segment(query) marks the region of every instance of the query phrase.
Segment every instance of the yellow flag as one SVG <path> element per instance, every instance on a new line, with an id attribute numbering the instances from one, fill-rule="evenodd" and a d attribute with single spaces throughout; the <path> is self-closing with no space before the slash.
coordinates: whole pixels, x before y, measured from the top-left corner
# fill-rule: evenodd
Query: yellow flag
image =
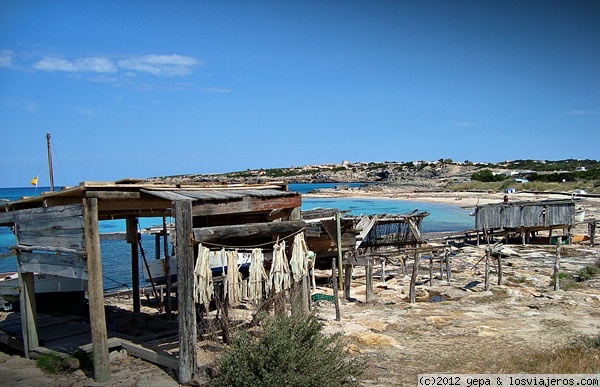
<path id="1" fill-rule="evenodd" d="M 30 184 L 33 185 L 37 186 L 38 182 L 38 177 L 35 177 L 30 180 Z"/>

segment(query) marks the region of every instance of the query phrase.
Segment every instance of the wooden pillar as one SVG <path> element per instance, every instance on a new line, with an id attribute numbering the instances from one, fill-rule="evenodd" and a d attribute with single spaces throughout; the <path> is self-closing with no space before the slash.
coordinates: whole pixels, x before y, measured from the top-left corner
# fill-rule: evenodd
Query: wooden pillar
<path id="1" fill-rule="evenodd" d="M 350 295 L 352 276 L 353 266 L 350 264 L 346 264 L 348 265 L 344 265 L 344 297 L 346 300 L 350 300 Z"/>
<path id="2" fill-rule="evenodd" d="M 487 291 L 488 291 L 490 287 L 489 276 L 489 267 L 490 249 L 488 248 L 486 248 L 485 257 L 485 275 L 484 290 Z"/>
<path id="3" fill-rule="evenodd" d="M 341 315 L 339 303 L 339 291 L 337 282 L 337 276 L 336 257 L 332 258 L 332 286 L 333 290 L 334 302 L 336 313 L 336 321 L 340 321 L 341 319 Z"/>
<path id="4" fill-rule="evenodd" d="M 24 353 L 26 358 L 30 358 L 30 352 L 39 347 L 39 342 L 37 328 L 36 303 L 35 296 L 34 274 L 33 272 L 21 272 L 20 255 L 18 257 L 18 272 L 20 291 L 20 296 L 19 300 L 20 304 L 22 331 L 23 335 Z"/>
<path id="5" fill-rule="evenodd" d="M 163 233 L 163 253 L 165 260 L 166 289 L 164 301 L 167 320 L 171 320 L 172 315 L 171 295 L 172 289 L 171 278 L 171 274 L 174 268 L 170 268 L 170 259 L 168 245 L 168 233 L 165 216 L 162 219 Z M 160 259 L 160 253 L 158 253 L 159 257 Z"/>
<path id="6" fill-rule="evenodd" d="M 443 277 L 444 271 L 444 259 L 446 254 L 446 250 L 444 248 L 444 255 L 440 255 L 440 268 L 439 266 L 440 274 L 440 281 L 443 281 L 444 275 Z"/>
<path id="7" fill-rule="evenodd" d="M 93 350 L 94 378 L 96 382 L 104 382 L 110 380 L 110 375 L 108 351 L 108 343 L 104 303 L 103 282 L 100 243 L 100 239 L 98 227 L 98 199 L 94 198 L 86 198 L 84 201 L 84 221 L 85 247 L 87 255 L 88 283 L 88 293 L 91 331 Z"/>
<path id="8" fill-rule="evenodd" d="M 160 259 L 161 248 L 160 237 L 161 239 L 161 234 L 155 234 L 154 237 L 155 237 L 154 240 L 155 259 Z"/>
<path id="9" fill-rule="evenodd" d="M 381 259 L 381 271 L 380 282 L 381 282 L 385 283 L 386 279 L 386 259 L 387 258 L 383 257 Z"/>
<path id="10" fill-rule="evenodd" d="M 341 274 L 342 266 L 342 252 L 341 229 L 341 214 L 339 210 L 336 214 L 337 245 L 338 255 L 337 265 L 339 269 L 338 275 L 339 289 L 343 289 L 343 279 Z"/>
<path id="11" fill-rule="evenodd" d="M 429 285 L 430 287 L 433 286 L 433 252 L 431 252 L 429 256 Z"/>
<path id="12" fill-rule="evenodd" d="M 548 244 L 551 245 L 552 243 L 552 238 L 553 230 L 551 226 L 549 230 Z"/>
<path id="13" fill-rule="evenodd" d="M 502 265 L 501 255 L 499 252 L 498 254 L 497 259 L 498 281 L 497 285 L 502 285 L 502 276 L 503 278 Z"/>
<path id="14" fill-rule="evenodd" d="M 561 237 L 558 237 L 557 240 L 556 255 L 554 265 L 553 275 L 554 283 L 554 290 L 559 290 L 560 288 L 559 272 L 560 264 L 561 248 L 562 242 Z"/>
<path id="15" fill-rule="evenodd" d="M 132 279 L 133 311 L 136 313 L 140 313 L 141 309 L 141 304 L 139 290 L 140 286 L 139 281 L 139 249 L 138 251 L 139 236 L 137 230 L 138 226 L 138 222 L 137 218 L 126 218 L 127 241 L 131 244 L 131 257 Z"/>
<path id="16" fill-rule="evenodd" d="M 451 268 L 450 255 L 448 252 L 448 250 L 445 250 L 445 256 L 446 268 L 446 272 L 447 282 L 450 282 L 451 280 Z"/>
<path id="17" fill-rule="evenodd" d="M 595 242 L 594 240 L 595 238 L 596 224 L 595 222 L 592 222 L 588 223 L 588 231 L 590 238 L 590 244 L 591 246 L 595 246 Z"/>
<path id="18" fill-rule="evenodd" d="M 191 201 L 178 201 L 174 203 L 174 213 L 176 221 L 176 253 L 178 266 L 177 270 L 178 282 L 179 340 L 180 349 L 179 358 L 179 382 L 182 384 L 189 384 L 193 379 L 197 363 L 197 354 L 196 343 L 197 339 L 195 306 L 193 297 L 194 287 L 194 259 L 192 241 L 193 236 L 192 231 L 192 205 Z"/>
<path id="19" fill-rule="evenodd" d="M 365 273 L 366 271 L 366 302 L 370 302 L 372 300 L 373 290 L 373 261 L 372 257 L 367 257 L 367 263 Z"/>
<path id="20" fill-rule="evenodd" d="M 525 237 L 526 239 L 525 231 L 524 227 L 521 227 L 521 241 L 522 245 L 525 245 L 526 244 L 526 240 Z"/>
<path id="21" fill-rule="evenodd" d="M 416 283 L 418 276 L 418 271 L 420 263 L 421 256 L 419 253 L 415 253 L 413 268 L 411 275 L 410 289 L 409 294 L 410 303 L 415 303 L 416 301 L 416 293 L 415 289 Z"/>

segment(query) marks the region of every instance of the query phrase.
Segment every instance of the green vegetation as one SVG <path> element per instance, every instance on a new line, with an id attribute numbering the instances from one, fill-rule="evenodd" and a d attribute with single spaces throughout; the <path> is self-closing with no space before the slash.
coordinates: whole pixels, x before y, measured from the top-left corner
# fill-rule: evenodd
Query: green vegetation
<path id="1" fill-rule="evenodd" d="M 71 368 L 68 362 L 64 359 L 56 355 L 52 354 L 42 354 L 36 361 L 36 366 L 43 371 L 52 374 L 56 374 L 60 373 L 65 372 Z"/>
<path id="2" fill-rule="evenodd" d="M 262 321 L 262 330 L 259 337 L 254 337 L 246 330 L 239 330 L 234 337 L 232 347 L 224 354 L 220 364 L 220 375 L 211 382 L 215 386 L 326 386 L 359 385 L 354 378 L 362 374 L 365 365 L 360 361 L 348 358 L 339 341 L 339 335 L 327 336 L 321 332 L 321 325 L 314 314 L 308 316 L 296 315 L 289 317 L 276 316 L 267 318 Z"/>
<path id="3" fill-rule="evenodd" d="M 495 182 L 502 181 L 506 179 L 506 176 L 503 174 L 494 174 L 491 170 L 487 169 L 485 169 L 478 172 L 472 174 L 471 177 L 472 180 L 476 180 L 484 182 Z"/>

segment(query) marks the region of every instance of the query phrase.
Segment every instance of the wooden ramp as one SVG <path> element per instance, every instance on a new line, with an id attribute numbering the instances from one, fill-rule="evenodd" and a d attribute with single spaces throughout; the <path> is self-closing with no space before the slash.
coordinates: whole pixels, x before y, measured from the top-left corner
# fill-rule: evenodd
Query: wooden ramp
<path id="1" fill-rule="evenodd" d="M 85 317 L 72 315 L 37 314 L 37 322 L 40 347 L 71 355 L 79 350 L 92 351 L 92 342 L 90 324 Z M 164 367 L 178 369 L 178 356 L 177 358 L 179 340 L 177 332 L 169 330 L 160 334 L 148 333 L 138 337 L 134 337 L 121 333 L 108 331 L 108 340 L 109 348 L 124 348 L 132 355 Z M 24 353 L 23 339 L 20 314 L 13 312 L 8 315 L 4 321 L 0 322 L 0 343 L 20 353 Z"/>

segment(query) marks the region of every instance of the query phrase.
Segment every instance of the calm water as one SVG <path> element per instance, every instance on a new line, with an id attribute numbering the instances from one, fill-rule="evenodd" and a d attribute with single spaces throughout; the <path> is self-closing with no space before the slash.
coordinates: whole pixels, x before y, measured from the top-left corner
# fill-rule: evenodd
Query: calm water
<path id="1" fill-rule="evenodd" d="M 468 216 L 469 211 L 453 206 L 411 201 L 376 199 L 320 198 L 303 198 L 302 209 L 327 208 L 336 208 L 354 215 L 367 214 L 406 214 L 415 210 L 429 212 L 430 215 L 425 218 L 422 225 L 422 232 L 449 231 L 458 231 L 473 228 L 474 224 L 473 217 Z M 102 240 L 101 245 L 105 289 L 131 286 L 131 269 L 130 246 L 124 241 L 116 241 Z M 46 187 L 27 187 L 23 188 L 0 188 L 0 199 L 16 200 L 24 196 L 35 196 L 50 189 Z M 126 228 L 124 220 L 100 221 L 100 233 L 124 232 Z M 8 227 L 0 227 L 0 254 L 7 252 L 9 247 L 15 244 L 14 236 Z M 289 184 L 289 190 L 304 193 L 319 188 L 333 188 L 340 183 L 321 183 L 317 184 Z M 142 245 L 146 252 L 147 259 L 154 259 L 154 237 L 147 235 L 142 235 Z M 16 256 L 0 259 L 0 272 L 16 271 Z M 162 224 L 162 218 L 139 218 L 140 229 Z M 352 188 L 361 184 L 351 183 Z"/>

